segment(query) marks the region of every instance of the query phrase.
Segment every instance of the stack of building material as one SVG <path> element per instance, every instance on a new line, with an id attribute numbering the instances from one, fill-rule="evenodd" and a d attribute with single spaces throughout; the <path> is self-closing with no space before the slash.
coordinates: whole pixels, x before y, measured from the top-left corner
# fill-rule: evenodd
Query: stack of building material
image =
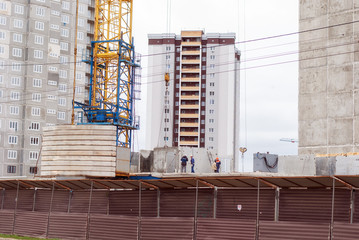
<path id="1" fill-rule="evenodd" d="M 42 145 L 41 162 L 41 176 L 81 176 L 104 177 L 114 177 L 116 174 L 116 161 L 117 157 L 116 138 L 116 126 L 92 125 L 60 125 L 58 126 L 52 126 L 44 128 Z"/>

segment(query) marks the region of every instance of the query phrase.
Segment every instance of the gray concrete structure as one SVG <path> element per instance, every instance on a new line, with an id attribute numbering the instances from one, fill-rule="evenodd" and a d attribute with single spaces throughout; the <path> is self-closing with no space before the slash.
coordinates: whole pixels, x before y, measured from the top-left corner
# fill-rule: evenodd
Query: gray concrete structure
<path id="1" fill-rule="evenodd" d="M 359 123 L 359 94 L 358 56 L 357 49 L 358 23 L 352 22 L 358 19 L 359 2 L 336 0 L 332 1 L 312 0 L 301 0 L 300 5 L 300 31 L 306 31 L 300 35 L 299 90 L 299 154 L 332 154 L 354 152 L 359 152 L 359 133 L 358 129 Z"/>
<path id="2" fill-rule="evenodd" d="M 74 42 L 76 1 L 64 0 L 0 0 L 0 176 L 29 176 L 36 172 L 36 163 L 40 153 L 42 127 L 70 123 L 71 119 L 72 93 L 74 70 Z M 78 57 L 77 61 L 80 61 L 91 38 L 86 35 L 92 31 L 91 23 L 87 20 L 93 18 L 93 1 L 85 0 L 80 0 L 78 28 Z M 85 88 L 87 66 L 80 62 L 77 66 L 76 81 L 76 99 L 83 102 L 86 95 Z"/>

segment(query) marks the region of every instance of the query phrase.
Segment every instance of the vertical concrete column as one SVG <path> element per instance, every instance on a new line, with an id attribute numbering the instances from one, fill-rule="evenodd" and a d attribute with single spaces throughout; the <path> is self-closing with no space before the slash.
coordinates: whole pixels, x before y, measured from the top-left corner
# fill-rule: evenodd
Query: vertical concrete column
<path id="1" fill-rule="evenodd" d="M 53 180 L 52 190 L 50 204 L 50 206 L 48 214 L 47 228 L 46 233 L 46 238 L 48 238 L 49 234 L 49 233 L 50 217 L 52 209 L 53 201 L 54 193 L 54 189 L 55 183 Z"/>
<path id="2" fill-rule="evenodd" d="M 109 188 L 108 192 L 107 205 L 107 215 L 109 215 L 110 209 L 110 195 L 111 191 Z"/>
<path id="3" fill-rule="evenodd" d="M 18 204 L 19 192 L 19 187 L 20 183 L 21 182 L 17 181 L 17 190 L 15 200 L 15 205 L 13 217 L 13 223 L 12 234 L 14 234 L 15 225 L 16 223 L 16 213 Z"/>
<path id="4" fill-rule="evenodd" d="M 277 188 L 275 190 L 275 210 L 274 221 L 278 221 L 279 219 L 279 208 L 280 194 L 280 190 L 281 189 Z"/>
<path id="5" fill-rule="evenodd" d="M 34 212 L 35 211 L 36 199 L 37 192 L 37 188 L 35 188 L 34 191 L 33 202 L 32 211 Z"/>
<path id="6" fill-rule="evenodd" d="M 218 188 L 216 187 L 214 187 L 213 200 L 213 218 L 216 219 L 217 213 L 217 202 Z"/>
<path id="7" fill-rule="evenodd" d="M 67 212 L 70 213 L 71 205 L 72 198 L 73 192 L 71 189 L 69 192 L 68 208 Z"/>
<path id="8" fill-rule="evenodd" d="M 259 238 L 259 220 L 260 202 L 259 204 L 260 196 L 260 181 L 261 180 L 257 179 L 257 205 L 256 222 L 256 240 L 260 239 Z"/>
<path id="9" fill-rule="evenodd" d="M 197 227 L 198 210 L 198 179 L 196 179 L 196 186 L 195 197 L 194 216 L 194 221 L 193 238 L 194 240 L 196 239 Z"/>
<path id="10" fill-rule="evenodd" d="M 331 216 L 330 233 L 330 240 L 333 240 L 333 236 L 334 220 L 334 212 L 335 196 L 335 181 L 336 181 L 334 177 L 332 180 L 333 184 L 332 182 L 332 197 Z"/>
<path id="11" fill-rule="evenodd" d="M 355 192 L 352 188 L 351 190 L 350 209 L 350 221 L 351 225 L 353 223 L 353 219 L 355 207 L 354 203 L 355 199 Z"/>
<path id="12" fill-rule="evenodd" d="M 2 211 L 4 209 L 4 205 L 5 195 L 5 187 L 2 191 L 2 196 L 1 209 Z"/>
<path id="13" fill-rule="evenodd" d="M 86 239 L 88 240 L 89 238 L 90 222 L 91 207 L 92 201 L 93 190 L 93 186 L 94 182 L 92 180 L 91 182 L 91 186 L 89 200 L 88 210 L 87 217 L 86 232 Z"/>
<path id="14" fill-rule="evenodd" d="M 138 240 L 142 239 L 141 238 L 141 221 L 142 215 L 141 211 L 142 211 L 141 207 L 142 197 L 142 190 L 141 192 L 142 187 L 142 183 L 140 180 L 139 185 L 139 207 L 138 222 L 138 235 L 137 233 Z"/>
<path id="15" fill-rule="evenodd" d="M 159 219 L 160 215 L 160 190 L 158 187 L 157 192 L 157 216 Z"/>

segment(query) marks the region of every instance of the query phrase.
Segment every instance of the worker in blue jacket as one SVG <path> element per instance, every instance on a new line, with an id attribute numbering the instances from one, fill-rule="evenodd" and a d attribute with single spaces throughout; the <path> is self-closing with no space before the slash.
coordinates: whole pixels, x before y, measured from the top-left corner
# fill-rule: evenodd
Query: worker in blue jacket
<path id="1" fill-rule="evenodd" d="M 194 170 L 195 161 L 192 155 L 191 157 L 191 173 L 192 173 L 196 172 Z"/>
<path id="2" fill-rule="evenodd" d="M 181 159 L 181 173 L 186 173 L 186 164 L 187 166 L 188 159 L 186 155 L 184 155 Z"/>

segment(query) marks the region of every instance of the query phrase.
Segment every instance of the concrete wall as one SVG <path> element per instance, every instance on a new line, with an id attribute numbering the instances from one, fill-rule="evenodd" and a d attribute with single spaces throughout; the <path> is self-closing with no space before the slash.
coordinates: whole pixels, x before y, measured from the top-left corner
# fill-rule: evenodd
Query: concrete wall
<path id="1" fill-rule="evenodd" d="M 358 152 L 359 135 L 357 131 L 359 111 L 357 107 L 358 103 L 359 77 L 357 73 L 359 68 L 356 41 L 359 30 L 356 23 L 350 23 L 356 19 L 359 6 L 355 1 L 340 1 L 300 0 L 300 31 L 321 28 L 322 30 L 308 31 L 299 35 L 300 40 L 299 87 L 299 154 L 324 154 Z M 338 24 L 343 24 L 337 27 L 327 27 Z"/>

